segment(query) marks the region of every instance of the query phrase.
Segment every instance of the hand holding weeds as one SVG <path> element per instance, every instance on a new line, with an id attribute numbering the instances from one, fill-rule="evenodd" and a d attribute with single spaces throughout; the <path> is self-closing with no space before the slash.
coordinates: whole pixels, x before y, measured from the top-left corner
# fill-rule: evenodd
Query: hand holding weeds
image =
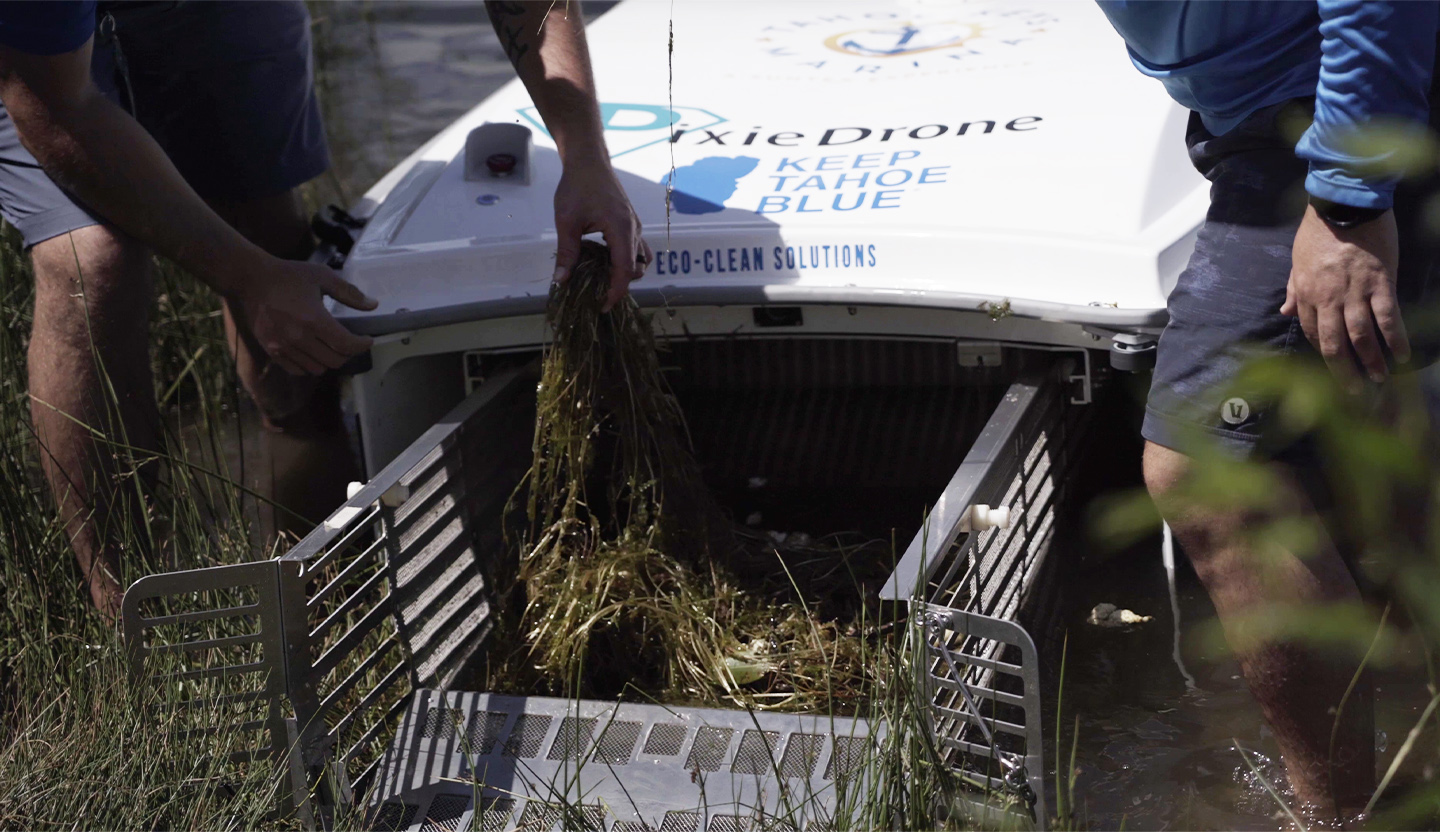
<path id="1" fill-rule="evenodd" d="M 346 329 L 324 308 L 323 296 L 327 295 L 354 309 L 371 310 L 379 304 L 329 268 L 318 264 L 269 258 L 263 267 L 253 271 L 237 284 L 239 288 L 232 299 L 237 311 L 267 354 L 286 371 L 295 375 L 318 375 L 342 365 L 350 358 L 368 349 L 373 339 L 354 334 Z"/>
<path id="2" fill-rule="evenodd" d="M 554 281 L 561 284 L 568 279 L 580 256 L 582 235 L 601 231 L 608 246 L 610 262 L 609 287 L 601 308 L 601 312 L 609 312 L 629 290 L 629 284 L 642 277 L 654 254 L 641 236 L 641 223 L 607 159 L 598 158 L 567 164 L 555 194 L 555 218 L 558 237 Z"/>

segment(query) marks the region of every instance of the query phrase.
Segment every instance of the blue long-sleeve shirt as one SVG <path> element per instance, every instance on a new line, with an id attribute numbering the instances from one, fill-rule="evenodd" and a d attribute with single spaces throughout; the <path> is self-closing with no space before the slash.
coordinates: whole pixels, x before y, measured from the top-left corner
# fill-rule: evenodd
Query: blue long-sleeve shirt
<path id="1" fill-rule="evenodd" d="M 1300 139 L 1295 152 L 1311 165 L 1305 189 L 1317 197 L 1357 207 L 1390 208 L 1397 176 L 1382 173 L 1397 154 L 1383 141 L 1356 141 L 1365 128 L 1384 127 L 1387 139 L 1424 131 L 1429 113 L 1428 93 L 1434 64 L 1440 3 L 1433 0 L 1382 2 L 1378 0 L 1138 0 L 1098 0 L 1101 8 L 1127 43 L 1133 64 L 1144 74 L 1159 79 L 1177 102 L 1199 113 L 1208 130 L 1221 135 L 1260 108 L 1312 94 L 1316 98 L 1314 122 Z"/>

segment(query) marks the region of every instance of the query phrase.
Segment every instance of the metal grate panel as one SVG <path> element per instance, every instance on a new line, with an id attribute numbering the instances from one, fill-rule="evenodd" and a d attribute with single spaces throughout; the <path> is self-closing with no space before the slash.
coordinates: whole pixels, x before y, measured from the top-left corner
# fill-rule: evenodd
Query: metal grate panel
<path id="1" fill-rule="evenodd" d="M 506 744 L 506 752 L 511 755 L 523 758 L 530 758 L 537 755 L 552 720 L 551 716 L 526 713 L 520 716 Z"/>
<path id="2" fill-rule="evenodd" d="M 541 801 L 531 800 L 526 803 L 516 828 L 518 832 L 547 832 L 559 822 L 562 816 L 562 808 L 557 805 Z"/>
<path id="3" fill-rule="evenodd" d="M 461 820 L 470 808 L 474 798 L 466 795 L 440 794 L 434 797 L 426 813 L 425 823 L 421 827 L 422 832 L 456 832 L 460 828 Z"/>
<path id="4" fill-rule="evenodd" d="M 695 832 L 700 822 L 700 813 L 691 811 L 667 811 L 664 816 L 659 832 Z"/>
<path id="5" fill-rule="evenodd" d="M 614 765 L 623 765 L 629 763 L 642 728 L 642 722 L 613 722 L 605 726 L 596 747 L 595 760 Z"/>
<path id="6" fill-rule="evenodd" d="M 287 728 L 284 622 L 278 600 L 281 568 L 275 560 L 148 576 L 134 583 L 123 598 L 122 617 L 132 677 L 157 686 L 183 685 L 186 697 L 178 703 L 176 713 L 184 725 L 184 737 L 205 737 L 216 753 L 226 757 L 236 778 L 243 775 L 242 769 L 257 761 L 278 762 L 284 759 L 290 746 Z M 288 783 L 295 793 L 304 794 L 308 783 Z"/>
<path id="7" fill-rule="evenodd" d="M 1070 370 L 1064 362 L 1049 372 L 1033 372 L 1012 384 L 937 503 L 924 529 L 907 550 L 880 596 L 912 602 L 911 620 L 924 640 L 924 678 L 929 687 L 932 724 L 943 759 L 982 791 L 1012 792 L 1002 775 L 1011 769 L 1023 773 L 1035 800 L 1035 815 L 1042 826 L 1046 817 L 1038 654 L 1027 627 L 1045 628 L 1047 581 L 1055 570 L 1045 569 L 1068 476 L 1087 426 L 1088 410 L 1072 406 L 1064 389 Z M 1009 508 L 1009 527 L 969 528 L 970 508 L 977 505 Z"/>
<path id="8" fill-rule="evenodd" d="M 496 473 L 525 465 L 528 449 L 492 442 L 499 426 L 525 417 L 529 387 L 521 370 L 497 375 L 437 423 L 287 554 L 269 561 L 150 576 L 128 589 L 122 612 L 132 668 L 138 679 L 176 675 L 191 682 L 197 731 L 224 739 L 235 762 L 291 756 L 289 794 L 308 823 L 314 820 L 309 796 L 363 788 L 378 769 L 414 693 L 411 682 L 443 687 L 479 648 L 492 623 L 480 562 L 491 554 L 479 548 L 479 528 L 496 528 L 513 479 Z M 339 782 L 317 792 L 305 773 L 338 770 Z M 437 713 L 428 727 L 431 739 L 452 737 L 456 729 Z M 223 683 L 225 690 L 210 690 L 211 681 Z M 293 714 L 294 739 L 285 722 Z"/>
<path id="9" fill-rule="evenodd" d="M 685 725 L 673 723 L 658 723 L 653 726 L 644 746 L 644 753 L 659 756 L 674 756 L 679 754 L 688 735 L 688 730 Z"/>
<path id="10" fill-rule="evenodd" d="M 809 734 L 796 732 L 787 739 L 785 752 L 779 766 L 779 772 L 782 777 L 791 778 L 801 777 L 808 778 L 812 776 L 823 751 L 825 736 L 820 734 Z"/>
<path id="11" fill-rule="evenodd" d="M 596 722 L 594 718 L 567 717 L 563 720 L 548 754 L 549 760 L 576 759 L 590 747 L 590 740 Z"/>
<path id="12" fill-rule="evenodd" d="M 493 798 L 482 801 L 479 826 L 481 832 L 500 832 L 508 826 L 514 811 L 515 800 L 507 798 Z"/>
<path id="13" fill-rule="evenodd" d="M 391 802 L 382 805 L 376 814 L 373 823 L 373 828 L 378 832 L 399 832 L 408 828 L 419 808 L 417 805 Z"/>
<path id="14" fill-rule="evenodd" d="M 775 766 L 774 754 L 780 739 L 780 733 L 755 730 L 746 730 L 743 735 L 731 768 L 733 772 L 745 774 L 771 774 Z"/>
<path id="15" fill-rule="evenodd" d="M 470 752 L 484 755 L 492 752 L 503 728 L 508 718 L 508 714 L 501 712 L 481 711 L 472 715 L 466 733 L 466 747 Z"/>
<path id="16" fill-rule="evenodd" d="M 432 708 L 427 711 L 421 735 L 427 738 L 448 738 L 454 736 L 458 725 L 464 718 L 462 712 L 457 709 L 445 708 Z"/>
<path id="17" fill-rule="evenodd" d="M 734 815 L 712 815 L 706 828 L 706 832 L 750 832 L 752 825 L 752 821 L 749 817 Z"/>
<path id="18" fill-rule="evenodd" d="M 844 780 L 859 770 L 864 762 L 869 750 L 868 740 L 863 737 L 836 736 L 834 740 L 834 747 L 824 775 L 826 780 Z"/>
<path id="19" fill-rule="evenodd" d="M 497 525 L 510 486 L 496 473 L 525 453 L 496 448 L 491 440 L 499 427 L 524 415 L 528 385 L 520 371 L 495 376 L 418 439 L 323 524 L 282 558 L 281 599 L 286 621 L 290 699 L 294 702 L 304 762 L 313 768 L 334 749 L 353 783 L 363 788 L 381 763 L 381 756 L 410 701 L 412 679 L 426 685 L 445 686 L 481 644 L 491 628 L 491 611 L 480 563 L 489 556 L 475 530 Z M 435 724 L 435 739 L 452 738 L 465 723 Z"/>
<path id="20" fill-rule="evenodd" d="M 687 769 L 706 771 L 718 771 L 723 761 L 734 731 L 730 728 L 701 727 L 698 731 L 685 765 Z"/>
<path id="21" fill-rule="evenodd" d="M 755 820 L 750 829 L 781 829 L 783 820 L 801 829 L 807 820 L 831 818 L 838 789 L 817 775 L 833 731 L 860 738 L 871 734 L 868 724 L 854 719 L 742 711 L 465 693 L 421 691 L 369 800 L 374 804 L 402 801 L 426 804 L 436 789 L 468 799 L 481 797 L 472 825 L 490 829 L 608 828 L 610 832 L 706 832 L 717 814 Z M 530 732 L 530 758 L 513 756 L 497 740 L 490 753 L 469 752 L 461 742 L 439 742 L 424 736 L 425 714 L 432 709 L 460 710 L 467 725 L 487 720 L 496 725 L 516 724 L 511 738 Z M 650 755 L 638 764 L 633 757 L 643 737 L 651 738 L 661 726 L 694 737 L 692 754 Z M 734 773 L 723 770 L 734 746 Z M 787 770 L 783 783 L 774 773 L 778 764 Z M 501 799 L 518 801 L 519 805 L 490 803 Z"/>

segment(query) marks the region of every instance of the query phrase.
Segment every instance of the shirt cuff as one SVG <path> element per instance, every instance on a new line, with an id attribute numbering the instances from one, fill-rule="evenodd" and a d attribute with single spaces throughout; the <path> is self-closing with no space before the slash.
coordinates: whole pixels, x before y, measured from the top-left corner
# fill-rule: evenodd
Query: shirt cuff
<path id="1" fill-rule="evenodd" d="M 1395 179 L 1363 180 L 1337 167 L 1311 163 L 1305 182 L 1305 189 L 1310 195 L 1336 203 L 1361 208 L 1390 209 L 1393 205 L 1393 197 L 1396 184 Z"/>

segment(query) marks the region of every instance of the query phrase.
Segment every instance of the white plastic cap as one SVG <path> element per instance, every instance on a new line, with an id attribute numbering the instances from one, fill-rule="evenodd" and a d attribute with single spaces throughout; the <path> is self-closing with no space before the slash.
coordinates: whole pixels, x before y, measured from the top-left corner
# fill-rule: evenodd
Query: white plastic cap
<path id="1" fill-rule="evenodd" d="M 971 507 L 970 529 L 977 532 L 992 528 L 1009 528 L 1011 521 L 1011 509 L 1007 506 L 991 507 L 985 504 L 977 504 Z"/>

